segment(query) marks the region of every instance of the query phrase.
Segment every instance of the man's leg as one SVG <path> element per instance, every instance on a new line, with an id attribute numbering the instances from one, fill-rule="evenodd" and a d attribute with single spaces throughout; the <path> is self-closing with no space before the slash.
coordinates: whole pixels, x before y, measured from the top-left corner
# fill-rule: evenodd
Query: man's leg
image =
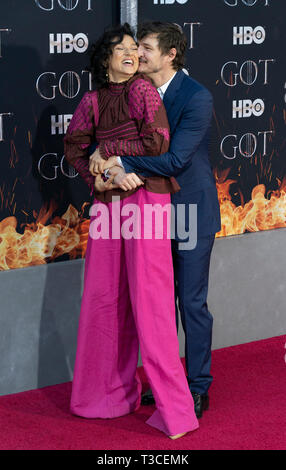
<path id="1" fill-rule="evenodd" d="M 207 300 L 209 276 L 210 259 L 214 241 L 214 235 L 199 238 L 196 248 L 192 250 L 179 250 L 177 242 L 173 240 L 173 254 L 175 274 L 177 286 L 177 292 L 182 323 L 185 334 L 185 352 L 187 375 L 190 388 L 192 392 L 202 395 L 206 395 L 213 379 L 210 373 L 211 359 L 212 326 L 213 322 L 212 316 L 208 309 Z"/>
<path id="2" fill-rule="evenodd" d="M 172 240 L 172 247 L 175 281 L 176 315 L 177 329 L 178 327 L 178 315 L 177 300 L 179 300 L 179 304 L 184 332 L 185 332 L 185 354 L 188 382 L 193 395 L 196 414 L 199 419 L 202 415 L 202 411 L 208 407 L 208 398 L 207 393 L 212 381 L 212 377 L 210 373 L 211 359 L 212 326 L 213 320 L 212 316 L 207 307 L 207 300 L 209 273 L 210 258 L 214 240 L 214 235 L 210 235 L 212 236 L 200 238 L 195 249 L 189 251 L 178 250 L 178 241 Z M 151 390 L 147 390 L 142 396 L 141 403 L 147 405 L 154 403 L 154 398 Z"/>

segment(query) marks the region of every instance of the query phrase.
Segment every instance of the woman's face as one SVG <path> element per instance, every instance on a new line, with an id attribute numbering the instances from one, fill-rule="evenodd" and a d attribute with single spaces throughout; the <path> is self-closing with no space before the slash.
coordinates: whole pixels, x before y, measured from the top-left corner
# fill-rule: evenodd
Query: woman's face
<path id="1" fill-rule="evenodd" d="M 122 42 L 114 46 L 112 54 L 109 59 L 108 68 L 109 80 L 118 83 L 127 80 L 133 76 L 136 72 L 138 68 L 139 63 L 138 54 L 138 48 L 136 43 L 130 35 L 124 35 Z"/>

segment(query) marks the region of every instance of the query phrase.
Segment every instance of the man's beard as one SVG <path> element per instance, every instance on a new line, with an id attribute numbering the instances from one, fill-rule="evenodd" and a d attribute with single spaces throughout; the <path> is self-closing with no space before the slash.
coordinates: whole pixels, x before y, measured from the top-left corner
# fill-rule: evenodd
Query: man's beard
<path id="1" fill-rule="evenodd" d="M 154 74 L 159 72 L 160 70 L 160 68 L 159 67 L 155 67 L 153 68 L 151 70 L 151 68 L 145 71 L 143 69 L 142 73 L 143 72 L 147 74 Z M 144 65 L 144 64 L 148 66 L 148 63 L 144 62 L 140 62 L 139 60 L 139 71 L 141 71 L 140 68 L 141 64 Z"/>

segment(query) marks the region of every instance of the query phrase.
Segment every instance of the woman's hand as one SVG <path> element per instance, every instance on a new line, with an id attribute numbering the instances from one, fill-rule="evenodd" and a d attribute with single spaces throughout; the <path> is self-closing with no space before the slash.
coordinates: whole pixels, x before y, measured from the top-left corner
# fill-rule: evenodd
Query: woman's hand
<path id="1" fill-rule="evenodd" d="M 116 188 L 120 187 L 116 184 L 114 182 L 115 175 L 110 176 L 110 178 L 106 181 L 103 180 L 101 176 L 101 174 L 97 174 L 95 180 L 95 190 L 98 192 L 102 192 Z"/>
<path id="2" fill-rule="evenodd" d="M 144 182 L 134 173 L 126 173 L 122 167 L 114 166 L 110 171 L 110 177 L 105 183 L 100 174 L 97 174 L 95 180 L 95 187 L 96 191 L 101 192 L 117 188 L 121 188 L 122 190 L 127 191 L 135 188 L 144 185 Z"/>
<path id="3" fill-rule="evenodd" d="M 100 155 L 99 148 L 97 148 L 93 154 L 89 157 L 89 170 L 92 175 L 95 176 L 99 173 L 103 173 L 104 170 L 112 167 L 116 165 L 117 161 L 116 156 L 112 157 L 111 157 L 107 160 L 103 159 Z"/>
<path id="4" fill-rule="evenodd" d="M 125 191 L 131 190 L 144 185 L 144 182 L 134 173 L 126 173 L 124 169 L 121 167 L 115 166 L 110 170 L 110 174 L 115 177 L 114 178 L 115 187 L 119 187 Z"/>
<path id="5" fill-rule="evenodd" d="M 100 155 L 99 148 L 97 148 L 93 154 L 89 157 L 89 169 L 90 173 L 94 176 L 97 176 L 97 174 L 101 173 L 104 171 L 103 167 L 106 162 Z"/>
<path id="6" fill-rule="evenodd" d="M 108 160 L 104 160 L 105 164 L 104 165 L 103 171 L 107 169 L 109 169 L 115 166 L 119 166 L 118 164 L 117 157 L 115 156 L 111 157 L 109 157 Z"/>

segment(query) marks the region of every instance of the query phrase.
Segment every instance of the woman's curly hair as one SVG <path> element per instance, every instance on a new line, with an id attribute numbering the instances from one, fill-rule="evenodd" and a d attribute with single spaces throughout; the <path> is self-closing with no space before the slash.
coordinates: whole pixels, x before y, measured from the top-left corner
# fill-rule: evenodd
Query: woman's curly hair
<path id="1" fill-rule="evenodd" d="M 87 70 L 91 72 L 93 81 L 95 85 L 96 89 L 107 87 L 108 81 L 107 73 L 108 69 L 108 62 L 109 58 L 112 54 L 114 46 L 122 42 L 124 35 L 131 36 L 135 41 L 135 36 L 133 31 L 128 23 L 124 23 L 123 25 L 120 25 L 106 29 L 97 41 L 93 44 L 92 44 L 89 52 L 90 56 L 90 66 Z"/>

